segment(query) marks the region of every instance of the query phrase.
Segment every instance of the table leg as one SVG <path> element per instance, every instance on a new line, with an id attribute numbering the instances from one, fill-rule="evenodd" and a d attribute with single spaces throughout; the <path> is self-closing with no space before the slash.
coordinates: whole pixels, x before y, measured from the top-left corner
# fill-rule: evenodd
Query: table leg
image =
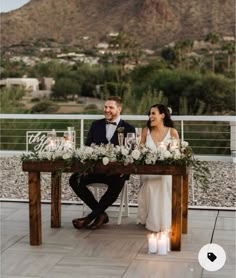
<path id="1" fill-rule="evenodd" d="M 171 238 L 171 250 L 174 251 L 180 251 L 181 249 L 181 244 L 182 224 L 182 208 L 181 210 L 182 202 L 182 185 L 181 180 L 182 180 L 181 176 L 174 176 L 173 174 L 172 179 L 172 217 Z"/>
<path id="2" fill-rule="evenodd" d="M 53 228 L 57 228 L 61 227 L 61 173 L 55 172 L 53 172 L 51 176 L 51 227 Z"/>
<path id="3" fill-rule="evenodd" d="M 40 176 L 40 172 L 29 172 L 28 175 L 29 195 L 29 211 L 30 231 L 30 245 L 40 245 L 42 242 L 42 233 L 41 212 L 41 191 Z"/>
<path id="4" fill-rule="evenodd" d="M 188 226 L 188 175 L 184 175 L 183 178 L 183 190 L 182 207 L 182 233 L 187 234 Z"/>

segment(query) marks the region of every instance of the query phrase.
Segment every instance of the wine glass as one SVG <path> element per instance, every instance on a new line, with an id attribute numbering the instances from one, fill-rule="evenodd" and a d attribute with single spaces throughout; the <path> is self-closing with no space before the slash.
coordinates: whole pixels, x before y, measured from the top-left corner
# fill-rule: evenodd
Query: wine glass
<path id="1" fill-rule="evenodd" d="M 135 133 L 127 133 L 125 140 L 125 144 L 127 148 L 128 147 L 130 150 L 132 147 L 132 146 L 135 142 Z"/>
<path id="2" fill-rule="evenodd" d="M 70 135 L 68 131 L 65 131 L 63 135 L 64 139 L 65 140 L 69 140 L 69 135 Z"/>

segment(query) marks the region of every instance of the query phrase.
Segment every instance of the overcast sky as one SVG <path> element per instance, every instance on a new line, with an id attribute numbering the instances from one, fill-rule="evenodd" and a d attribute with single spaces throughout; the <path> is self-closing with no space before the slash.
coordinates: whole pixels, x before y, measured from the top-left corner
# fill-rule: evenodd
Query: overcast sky
<path id="1" fill-rule="evenodd" d="M 28 2 L 30 2 L 30 0 L 0 0 L 0 12 L 8 12 L 15 9 L 19 8 Z"/>

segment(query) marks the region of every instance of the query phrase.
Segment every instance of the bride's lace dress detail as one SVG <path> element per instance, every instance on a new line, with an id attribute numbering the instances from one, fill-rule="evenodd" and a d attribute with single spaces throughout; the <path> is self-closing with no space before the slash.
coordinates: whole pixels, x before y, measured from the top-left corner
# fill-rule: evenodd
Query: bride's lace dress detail
<path id="1" fill-rule="evenodd" d="M 172 176 L 163 175 L 143 175 L 141 177 L 142 185 L 138 194 L 138 223 L 145 224 L 147 229 L 149 230 L 158 232 L 166 229 L 170 229 L 171 225 L 171 208 Z M 155 150 L 157 147 L 153 140 L 149 131 L 148 131 L 145 145 Z M 167 141 L 171 139 L 170 132 L 170 127 L 163 141 Z"/>

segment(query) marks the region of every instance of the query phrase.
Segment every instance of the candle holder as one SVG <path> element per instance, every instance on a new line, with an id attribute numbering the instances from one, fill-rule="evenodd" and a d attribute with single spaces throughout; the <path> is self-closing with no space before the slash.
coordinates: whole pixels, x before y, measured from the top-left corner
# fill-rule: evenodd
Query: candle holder
<path id="1" fill-rule="evenodd" d="M 167 255 L 168 251 L 168 240 L 166 234 L 163 232 L 162 232 L 158 234 L 157 244 L 158 246 L 158 255 Z"/>
<path id="2" fill-rule="evenodd" d="M 170 252 L 171 240 L 171 229 L 165 229 L 164 232 L 165 236 L 166 234 L 167 240 L 167 246 L 168 252 Z"/>
<path id="3" fill-rule="evenodd" d="M 73 139 L 75 139 L 74 136 L 75 134 L 74 127 L 67 127 L 67 130 L 69 139 L 73 144 L 75 140 Z"/>
<path id="4" fill-rule="evenodd" d="M 56 136 L 56 132 L 55 129 L 52 129 L 52 131 L 48 131 L 47 134 L 47 138 L 50 139 L 55 140 Z"/>
<path id="5" fill-rule="evenodd" d="M 47 149 L 50 151 L 55 151 L 56 149 L 56 132 L 54 128 L 53 130 L 48 132 L 47 135 Z"/>
<path id="6" fill-rule="evenodd" d="M 165 142 L 161 141 L 162 142 L 158 141 L 157 143 L 157 147 L 158 145 L 159 150 L 163 151 L 167 150 L 167 146 L 166 146 Z"/>
<path id="7" fill-rule="evenodd" d="M 149 233 L 147 237 L 148 241 L 148 254 L 156 254 L 157 252 L 157 238 L 156 234 L 152 233 L 150 235 Z"/>
<path id="8" fill-rule="evenodd" d="M 180 143 L 179 145 L 179 140 L 178 140 L 174 138 L 175 139 L 172 138 L 169 145 L 170 151 L 175 151 L 173 150 L 179 149 Z"/>

